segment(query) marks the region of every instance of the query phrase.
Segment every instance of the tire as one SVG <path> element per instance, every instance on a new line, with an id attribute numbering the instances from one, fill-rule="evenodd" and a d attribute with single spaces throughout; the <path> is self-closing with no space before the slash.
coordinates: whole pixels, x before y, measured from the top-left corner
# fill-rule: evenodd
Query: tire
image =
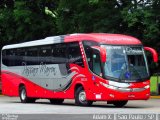
<path id="1" fill-rule="evenodd" d="M 20 87 L 19 92 L 19 96 L 22 103 L 34 103 L 36 99 L 27 97 L 27 92 L 25 86 L 21 86 L 23 87 Z"/>
<path id="2" fill-rule="evenodd" d="M 113 104 L 115 107 L 122 107 L 126 105 L 128 101 L 126 100 L 127 101 L 123 100 L 125 101 L 114 101 Z"/>
<path id="3" fill-rule="evenodd" d="M 64 101 L 64 99 L 49 99 L 51 104 L 62 104 Z"/>
<path id="4" fill-rule="evenodd" d="M 88 106 L 92 105 L 93 101 L 86 100 L 86 94 L 83 88 L 84 87 L 79 87 L 75 92 L 75 104 L 81 106 Z"/>

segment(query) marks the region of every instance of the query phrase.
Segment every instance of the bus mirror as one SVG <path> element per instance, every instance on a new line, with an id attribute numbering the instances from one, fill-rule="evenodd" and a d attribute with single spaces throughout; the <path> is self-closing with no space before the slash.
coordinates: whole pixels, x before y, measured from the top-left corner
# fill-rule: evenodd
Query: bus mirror
<path id="1" fill-rule="evenodd" d="M 104 63 L 106 62 L 106 49 L 98 46 L 92 46 L 92 50 L 93 49 L 99 52 L 100 54 L 101 61 Z"/>
<path id="2" fill-rule="evenodd" d="M 148 51 L 152 54 L 153 60 L 155 63 L 158 63 L 158 54 L 155 49 L 148 47 L 144 47 L 145 50 Z"/>
<path id="3" fill-rule="evenodd" d="M 107 58 L 106 53 L 106 49 L 105 48 L 101 48 L 100 51 L 101 60 L 104 64 L 106 61 L 106 56 Z"/>

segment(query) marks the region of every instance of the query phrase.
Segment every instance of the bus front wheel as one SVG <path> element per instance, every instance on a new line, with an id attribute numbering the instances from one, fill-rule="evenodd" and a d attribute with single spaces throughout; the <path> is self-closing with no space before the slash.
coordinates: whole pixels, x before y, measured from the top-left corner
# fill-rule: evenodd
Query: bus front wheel
<path id="1" fill-rule="evenodd" d="M 75 95 L 75 101 L 76 105 L 84 106 L 88 106 L 92 105 L 93 101 L 90 101 L 86 99 L 86 94 L 83 88 L 84 87 L 80 87 L 76 90 Z"/>
<path id="2" fill-rule="evenodd" d="M 115 107 L 122 107 L 126 105 L 128 101 L 126 100 L 127 101 L 123 100 L 125 101 L 114 101 L 113 104 Z"/>
<path id="3" fill-rule="evenodd" d="M 19 96 L 22 103 L 31 103 L 35 102 L 36 99 L 27 97 L 27 92 L 25 86 L 21 86 L 19 90 Z"/>

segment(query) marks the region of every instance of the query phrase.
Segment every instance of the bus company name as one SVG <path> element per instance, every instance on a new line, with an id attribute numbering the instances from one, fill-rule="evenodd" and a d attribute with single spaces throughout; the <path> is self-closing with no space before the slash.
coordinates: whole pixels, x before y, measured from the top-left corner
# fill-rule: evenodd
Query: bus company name
<path id="1" fill-rule="evenodd" d="M 126 53 L 131 54 L 142 54 L 143 51 L 141 49 L 128 47 L 126 49 Z"/>
<path id="2" fill-rule="evenodd" d="M 24 66 L 22 74 L 26 75 L 27 76 L 31 76 L 42 75 L 49 76 L 50 74 L 55 75 L 56 75 L 56 68 L 52 66 L 47 66 L 47 65 L 42 63 L 38 66 L 27 66 L 27 64 L 25 63 L 23 63 L 23 67 Z"/>

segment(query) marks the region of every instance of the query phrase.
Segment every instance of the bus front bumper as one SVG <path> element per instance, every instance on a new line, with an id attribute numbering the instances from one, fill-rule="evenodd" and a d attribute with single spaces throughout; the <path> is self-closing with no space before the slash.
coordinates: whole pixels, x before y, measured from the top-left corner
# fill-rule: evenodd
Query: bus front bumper
<path id="1" fill-rule="evenodd" d="M 139 87 L 132 88 L 128 88 L 114 87 L 106 86 L 102 84 L 100 87 L 100 84 L 98 88 L 97 86 L 94 90 L 90 89 L 88 92 L 87 98 L 90 100 L 99 101 L 108 101 L 125 100 L 145 100 L 149 99 L 150 95 L 150 89 L 149 85 L 146 85 L 142 87 L 138 88 Z"/>

